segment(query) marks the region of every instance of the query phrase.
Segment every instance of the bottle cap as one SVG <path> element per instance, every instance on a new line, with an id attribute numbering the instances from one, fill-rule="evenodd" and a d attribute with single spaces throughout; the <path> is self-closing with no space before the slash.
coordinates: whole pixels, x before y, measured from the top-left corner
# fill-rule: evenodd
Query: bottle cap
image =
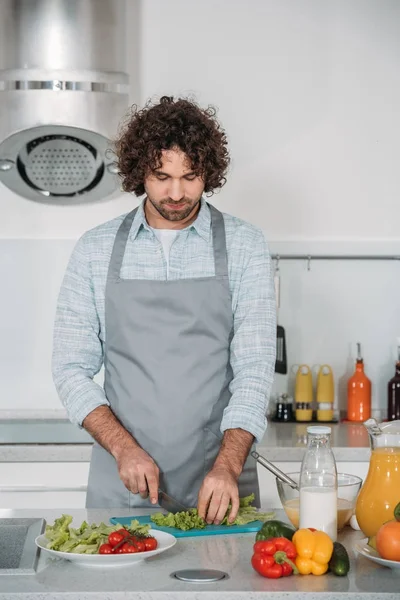
<path id="1" fill-rule="evenodd" d="M 326 426 L 310 426 L 308 427 L 307 428 L 307 433 L 313 434 L 316 435 L 322 435 L 331 434 L 331 428 Z"/>

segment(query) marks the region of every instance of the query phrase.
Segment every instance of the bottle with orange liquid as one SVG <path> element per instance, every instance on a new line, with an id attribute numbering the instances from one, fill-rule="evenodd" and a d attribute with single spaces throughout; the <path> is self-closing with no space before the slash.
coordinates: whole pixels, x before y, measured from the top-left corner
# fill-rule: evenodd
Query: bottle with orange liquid
<path id="1" fill-rule="evenodd" d="M 347 392 L 347 419 L 350 421 L 362 422 L 370 418 L 371 414 L 371 382 L 365 374 L 364 371 L 364 363 L 361 354 L 361 344 L 357 342 L 357 357 L 355 371 L 348 381 Z"/>
<path id="2" fill-rule="evenodd" d="M 374 536 L 383 523 L 392 519 L 395 508 L 399 501 L 400 483 L 400 420 L 379 424 L 373 419 L 369 419 L 364 424 L 369 434 L 371 451 L 370 463 L 367 477 L 357 499 L 356 508 L 356 516 L 358 524 L 367 538 Z"/>

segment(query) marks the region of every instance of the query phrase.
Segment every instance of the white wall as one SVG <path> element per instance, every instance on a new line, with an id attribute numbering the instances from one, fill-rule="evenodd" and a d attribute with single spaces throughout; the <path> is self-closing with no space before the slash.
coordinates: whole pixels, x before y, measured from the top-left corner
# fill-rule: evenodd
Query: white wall
<path id="1" fill-rule="evenodd" d="M 393 218 L 400 180 L 398 157 L 400 86 L 398 63 L 400 56 L 400 3 L 396 0 L 249 0 L 211 0 L 199 2 L 195 0 L 146 0 L 143 4 L 142 97 L 160 93 L 195 92 L 202 103 L 213 103 L 219 107 L 221 119 L 229 134 L 233 157 L 233 166 L 229 183 L 218 200 L 218 206 L 264 227 L 270 240 L 349 239 L 399 239 L 398 227 Z"/>
<path id="2" fill-rule="evenodd" d="M 202 104 L 214 104 L 227 131 L 232 153 L 232 166 L 227 186 L 213 200 L 216 206 L 263 227 L 273 252 L 321 252 L 400 253 L 396 198 L 400 187 L 398 161 L 400 80 L 398 70 L 400 55 L 400 3 L 396 0 L 209 0 L 146 0 L 139 3 L 129 0 L 128 57 L 133 82 L 131 100 L 142 103 L 151 95 L 193 93 Z M 90 206 L 59 207 L 39 204 L 19 198 L 0 185 L 0 325 L 2 340 L 0 348 L 1 408 L 59 408 L 50 375 L 51 332 L 56 296 L 68 256 L 75 240 L 87 229 L 135 206 L 136 199 L 125 195 Z M 282 303 L 279 319 L 287 329 L 290 362 L 331 363 L 342 386 L 349 368 L 350 350 L 358 340 L 363 343 L 367 368 L 374 383 L 374 407 L 385 406 L 385 383 L 391 374 L 395 339 L 400 333 L 400 313 L 397 309 L 400 287 L 398 262 L 313 262 L 309 272 L 303 262 L 282 263 Z M 129 35 L 136 18 L 140 20 L 141 38 Z M 287 379 L 277 376 L 276 389 L 285 389 Z"/>

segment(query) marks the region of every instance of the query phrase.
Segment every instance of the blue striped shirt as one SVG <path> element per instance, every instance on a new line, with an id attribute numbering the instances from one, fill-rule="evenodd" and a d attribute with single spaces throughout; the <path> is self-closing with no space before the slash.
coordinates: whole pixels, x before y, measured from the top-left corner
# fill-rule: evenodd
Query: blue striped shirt
<path id="1" fill-rule="evenodd" d="M 224 214 L 234 329 L 230 350 L 230 359 L 233 375 L 230 390 L 232 395 L 223 415 L 221 430 L 240 428 L 251 432 L 259 442 L 266 429 L 266 412 L 274 375 L 276 336 L 276 313 L 271 260 L 263 233 L 257 228 L 233 216 Z M 109 404 L 102 386 L 92 379 L 102 368 L 105 337 L 105 291 L 108 268 L 116 233 L 126 215 L 122 215 L 85 233 L 77 243 L 70 258 L 60 291 L 55 321 L 52 366 L 54 381 L 60 398 L 72 422 L 81 425 L 85 417 L 98 406 Z M 197 219 L 188 227 L 179 231 L 170 251 L 168 279 L 194 278 L 215 275 L 211 230 L 211 220 L 209 207 L 203 198 Z M 130 231 L 121 270 L 121 277 L 125 279 L 167 280 L 167 265 L 161 244 L 147 223 L 142 202 L 139 207 Z"/>

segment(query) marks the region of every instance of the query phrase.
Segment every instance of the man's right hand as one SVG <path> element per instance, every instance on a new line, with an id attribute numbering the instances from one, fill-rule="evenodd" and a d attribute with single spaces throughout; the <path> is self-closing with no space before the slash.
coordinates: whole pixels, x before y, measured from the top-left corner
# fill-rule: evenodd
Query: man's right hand
<path id="1" fill-rule="evenodd" d="M 151 457 L 138 445 L 130 445 L 122 449 L 115 456 L 119 472 L 120 478 L 128 490 L 135 494 L 139 493 L 142 498 L 149 496 L 152 504 L 156 504 L 158 500 L 159 474 L 159 468 Z"/>
<path id="2" fill-rule="evenodd" d="M 108 406 L 99 406 L 87 415 L 83 422 L 84 427 L 101 446 L 107 450 L 116 460 L 120 478 L 128 490 L 135 494 L 139 493 L 145 499 L 149 494 L 151 503 L 156 504 L 158 500 L 159 470 L 153 459 L 141 448 L 133 437 L 122 425 Z"/>

